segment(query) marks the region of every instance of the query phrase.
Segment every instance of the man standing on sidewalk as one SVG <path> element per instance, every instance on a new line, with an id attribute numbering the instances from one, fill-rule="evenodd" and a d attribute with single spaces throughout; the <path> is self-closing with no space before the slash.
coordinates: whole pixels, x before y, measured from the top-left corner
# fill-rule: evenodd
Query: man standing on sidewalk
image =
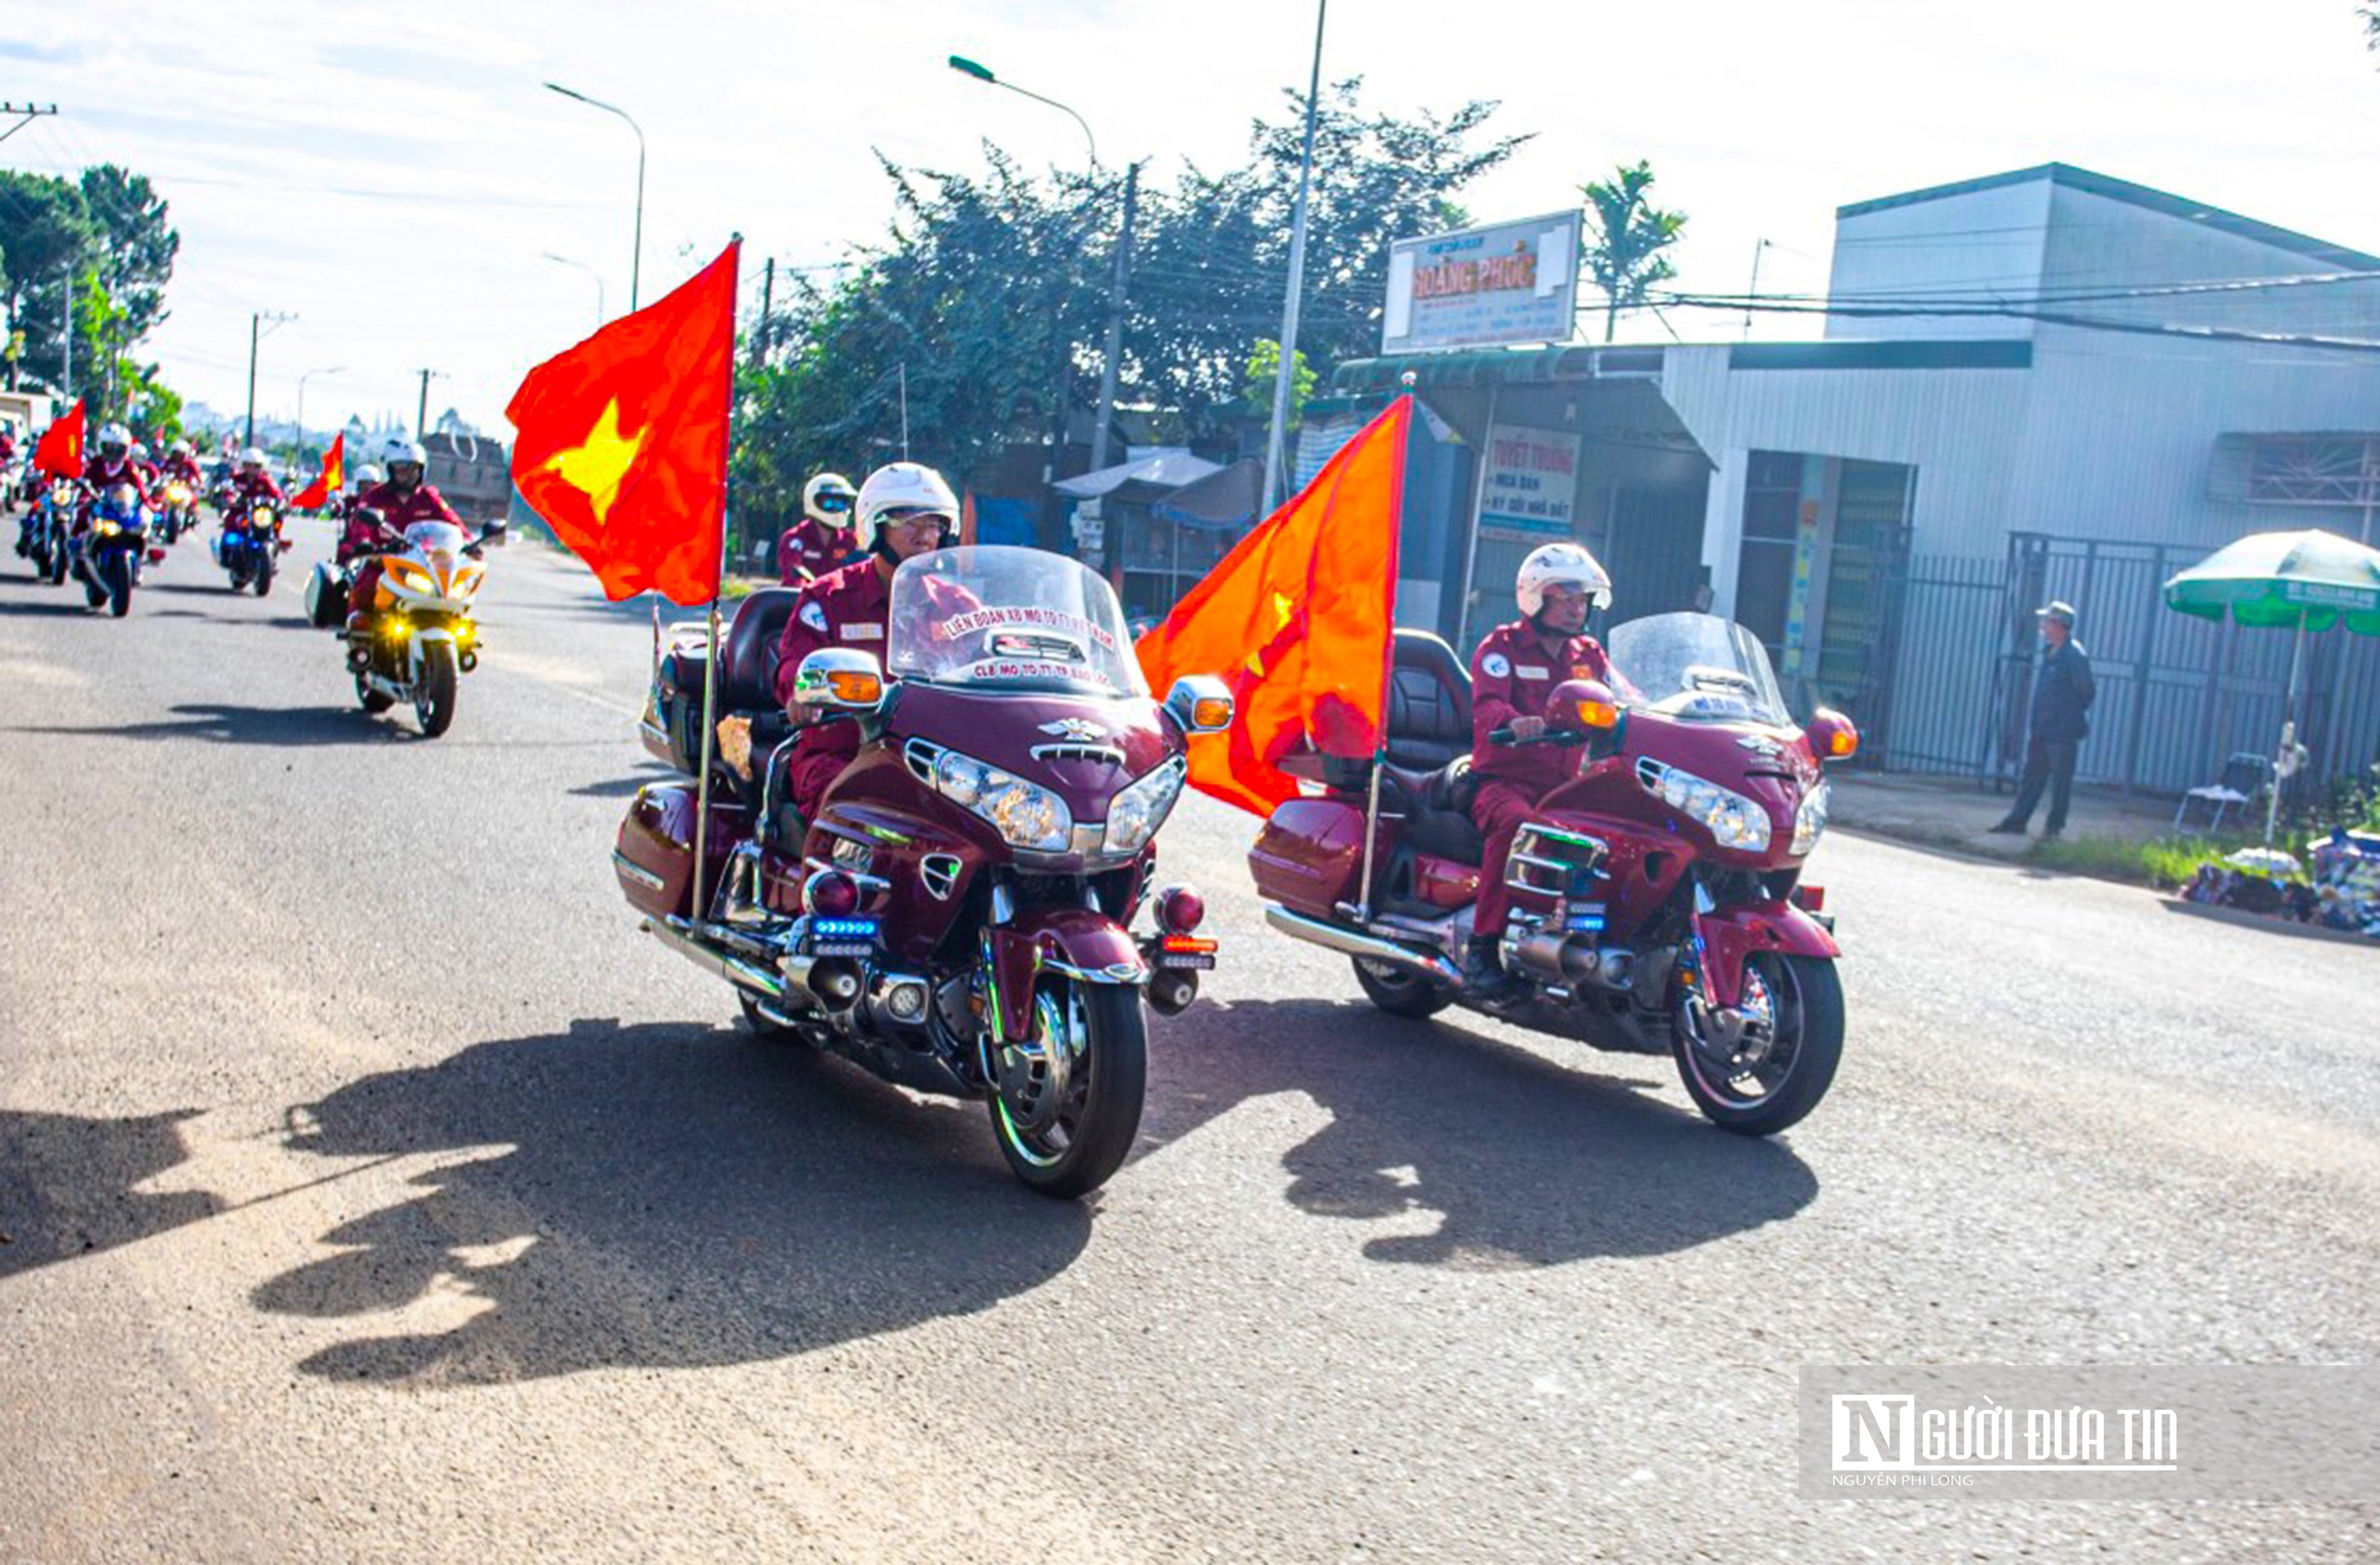
<path id="1" fill-rule="evenodd" d="M 2071 636 L 2077 613 L 2070 604 L 2055 601 L 2038 612 L 2038 626 L 2046 648 L 2034 677 L 2027 756 L 2019 793 L 2008 817 L 1989 830 L 1994 833 L 2022 834 L 2046 788 L 2049 794 L 2049 809 L 2045 825 L 2044 841 L 2057 840 L 2066 825 L 2080 743 L 2089 733 L 2086 714 L 2095 694 L 2089 660 Z"/>

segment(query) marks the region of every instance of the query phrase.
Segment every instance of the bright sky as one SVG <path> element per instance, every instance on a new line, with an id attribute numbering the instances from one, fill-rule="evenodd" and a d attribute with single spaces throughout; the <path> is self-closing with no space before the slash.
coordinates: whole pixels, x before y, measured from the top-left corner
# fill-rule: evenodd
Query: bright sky
<path id="1" fill-rule="evenodd" d="M 422 366 L 442 371 L 430 398 L 492 430 L 524 370 L 592 328 L 597 282 L 544 251 L 597 270 L 613 314 L 626 306 L 636 140 L 619 120 L 541 90 L 549 79 L 626 108 L 649 138 L 642 298 L 680 282 L 741 229 L 752 300 L 763 255 L 785 266 L 828 262 L 880 232 L 891 205 L 871 149 L 920 167 L 975 168 L 986 136 L 1032 162 L 1080 166 L 1083 134 L 1063 114 L 947 70 L 956 52 L 1078 110 L 1110 164 L 1153 153 L 1160 180 L 1184 158 L 1220 167 L 1242 154 L 1248 122 L 1307 79 L 1315 14 L 1296 0 L 918 0 L 828 6 L 812 0 L 416 0 L 390 8 L 290 0 L 11 0 L 0 45 L 0 100 L 60 105 L 0 147 L 0 164 L 57 174 L 112 160 L 154 177 L 184 237 L 167 321 L 148 346 L 184 394 L 234 413 L 243 406 L 250 311 L 295 313 L 262 342 L 259 413 L 288 417 L 304 370 L 310 426 L 392 410 L 410 423 Z M 1989 7 L 1941 0 L 1686 0 L 1622 8 L 1527 0 L 1483 11 L 1438 0 L 1336 0 L 1323 50 L 1326 79 L 1363 74 L 1373 107 L 1447 109 L 1472 96 L 1503 100 L 1497 124 L 1537 139 L 1463 198 L 1482 221 L 1559 210 L 1618 161 L 1650 158 L 1663 202 L 1689 212 L 1681 286 L 1739 293 L 1765 237 L 1764 291 L 1820 291 L 1837 204 L 2055 160 L 2155 186 L 2359 249 L 2380 251 L 2380 77 L 2350 0 L 2002 0 Z M 1735 338 L 1741 320 L 1679 316 L 1688 339 Z M 1813 322 L 1774 320 L 1760 335 L 1809 335 Z"/>

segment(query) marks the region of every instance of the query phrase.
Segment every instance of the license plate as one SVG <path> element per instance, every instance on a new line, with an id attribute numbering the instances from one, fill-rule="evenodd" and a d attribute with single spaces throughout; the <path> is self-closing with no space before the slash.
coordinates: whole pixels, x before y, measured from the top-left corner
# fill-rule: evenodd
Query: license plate
<path id="1" fill-rule="evenodd" d="M 876 949 L 874 942 L 845 941 L 820 941 L 813 946 L 812 954 L 820 958 L 865 958 L 875 954 Z"/>
<path id="2" fill-rule="evenodd" d="M 1211 953 L 1160 952 L 1157 957 L 1157 964 L 1160 968 L 1204 971 L 1215 969 L 1217 960 Z"/>

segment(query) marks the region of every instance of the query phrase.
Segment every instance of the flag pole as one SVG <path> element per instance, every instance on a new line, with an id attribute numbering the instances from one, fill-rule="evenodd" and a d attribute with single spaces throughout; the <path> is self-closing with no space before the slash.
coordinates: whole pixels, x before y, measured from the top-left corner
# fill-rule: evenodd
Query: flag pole
<path id="1" fill-rule="evenodd" d="M 690 912 L 694 923 L 707 922 L 704 880 L 707 864 L 709 807 L 717 723 L 716 708 L 721 622 L 727 549 L 729 489 L 727 477 L 733 433 L 735 358 L 731 311 L 731 344 L 726 358 L 727 398 L 722 431 L 722 500 L 717 563 L 708 617 L 708 648 L 705 663 L 701 764 L 698 779 L 698 802 Z M 731 236 L 731 296 L 740 277 L 740 232 Z"/>
<path id="2" fill-rule="evenodd" d="M 1358 922 L 1367 924 L 1370 918 L 1382 775 L 1386 766 L 1388 739 L 1387 723 L 1394 670 L 1395 611 L 1399 573 L 1403 493 L 1404 452 L 1400 453 L 1396 467 L 1397 479 L 1390 511 L 1388 585 L 1389 653 L 1381 672 L 1380 718 L 1369 783 L 1363 862 L 1356 911 Z M 1402 399 L 1409 404 L 1402 435 L 1409 444 L 1412 389 L 1415 378 L 1410 370 L 1402 378 Z"/>

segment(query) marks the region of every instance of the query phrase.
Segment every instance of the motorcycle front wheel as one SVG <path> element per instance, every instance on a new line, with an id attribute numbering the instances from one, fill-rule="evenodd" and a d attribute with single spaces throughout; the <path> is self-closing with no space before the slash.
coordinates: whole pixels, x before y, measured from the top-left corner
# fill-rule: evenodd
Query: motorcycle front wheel
<path id="1" fill-rule="evenodd" d="M 1827 1094 L 1840 1064 L 1845 1026 L 1845 1006 L 1840 977 L 1832 959 L 1765 952 L 1747 958 L 1740 1006 L 1741 1031 L 1730 1038 L 1699 1015 L 1691 997 L 1682 997 L 1671 1020 L 1672 1052 L 1683 1084 L 1699 1110 L 1719 1127 L 1744 1135 L 1768 1135 L 1783 1131 L 1805 1117 Z"/>
<path id="2" fill-rule="evenodd" d="M 106 595 L 111 614 L 115 617 L 122 617 L 128 613 L 133 588 L 134 569 L 130 552 L 119 550 L 109 556 L 101 568 L 101 575 L 106 585 Z"/>
<path id="3" fill-rule="evenodd" d="M 1146 1094 L 1147 1025 L 1139 992 L 1133 987 L 1063 980 L 1045 988 L 1036 1000 L 1037 1046 L 1044 1051 L 1064 1050 L 1063 1081 L 1055 1082 L 1049 1059 L 1014 1046 L 994 1055 L 999 1073 L 989 1103 L 995 1138 L 1013 1172 L 1030 1189 L 1054 1198 L 1076 1198 L 1098 1188 L 1122 1165 L 1136 1134 Z"/>
<path id="4" fill-rule="evenodd" d="M 273 587 L 276 568 L 269 555 L 260 565 L 253 583 L 254 594 L 260 598 L 268 594 Z"/>
<path id="5" fill-rule="evenodd" d="M 435 642 L 425 649 L 420 681 L 415 704 L 423 736 L 432 738 L 444 734 L 454 720 L 459 674 L 453 647 Z"/>
<path id="6" fill-rule="evenodd" d="M 395 704 L 393 698 L 370 685 L 364 674 L 354 675 L 355 689 L 359 705 L 368 714 L 378 715 L 388 711 Z"/>

